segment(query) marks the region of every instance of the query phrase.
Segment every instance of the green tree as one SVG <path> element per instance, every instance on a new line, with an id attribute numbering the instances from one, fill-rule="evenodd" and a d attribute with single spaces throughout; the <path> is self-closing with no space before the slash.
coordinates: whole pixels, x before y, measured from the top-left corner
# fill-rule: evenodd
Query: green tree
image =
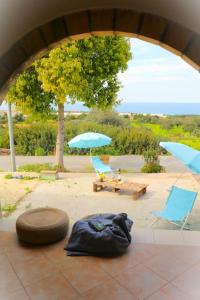
<path id="1" fill-rule="evenodd" d="M 129 40 L 118 36 L 112 36 L 110 37 L 93 37 L 89 39 L 75 41 L 68 43 L 50 51 L 46 57 L 36 61 L 32 67 L 21 75 L 10 89 L 7 96 L 8 101 L 16 103 L 17 107 L 24 111 L 27 110 L 31 112 L 45 112 L 49 113 L 53 104 L 57 103 L 58 109 L 58 127 L 56 147 L 56 163 L 61 171 L 64 167 L 63 159 L 64 141 L 64 103 L 74 104 L 77 100 L 83 102 L 86 107 L 95 107 L 103 109 L 112 106 L 116 104 L 117 94 L 121 85 L 117 77 L 118 73 L 126 70 L 128 61 L 131 57 Z"/>
<path id="2" fill-rule="evenodd" d="M 105 111 L 94 109 L 93 108 L 85 118 L 86 121 L 92 121 L 101 124 L 105 125 L 109 125 L 121 127 L 130 127 L 130 123 L 128 119 L 126 119 L 118 114 L 116 111 L 110 109 Z"/>
<path id="3" fill-rule="evenodd" d="M 10 86 L 6 97 L 7 101 L 11 102 L 15 104 L 17 110 L 22 112 L 24 114 L 28 114 L 32 113 L 36 115 L 45 115 L 45 116 L 50 114 L 52 110 L 52 105 L 56 103 L 55 100 L 55 96 L 51 93 L 44 91 L 39 80 L 38 82 L 38 76 L 34 66 L 31 66 L 29 69 L 20 74 L 15 82 Z"/>

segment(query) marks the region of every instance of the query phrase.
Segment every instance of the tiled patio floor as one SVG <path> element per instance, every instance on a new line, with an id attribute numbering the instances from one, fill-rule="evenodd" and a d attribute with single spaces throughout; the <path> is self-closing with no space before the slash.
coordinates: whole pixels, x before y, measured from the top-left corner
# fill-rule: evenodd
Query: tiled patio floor
<path id="1" fill-rule="evenodd" d="M 66 239 L 53 245 L 39 248 L 29 248 L 21 245 L 17 242 L 16 233 L 0 231 L 0 299 L 5 300 L 9 299 L 22 300 L 28 299 L 69 300 L 107 300 L 148 299 L 152 300 L 195 299 L 200 299 L 200 246 L 158 244 L 154 243 L 139 243 L 139 237 L 132 244 L 128 252 L 122 256 L 115 258 L 79 257 L 67 257 L 63 249 Z"/>

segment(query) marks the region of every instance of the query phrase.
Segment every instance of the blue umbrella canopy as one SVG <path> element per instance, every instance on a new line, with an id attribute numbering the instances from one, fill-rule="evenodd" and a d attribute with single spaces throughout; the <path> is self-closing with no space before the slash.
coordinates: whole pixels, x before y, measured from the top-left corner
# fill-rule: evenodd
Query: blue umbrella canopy
<path id="1" fill-rule="evenodd" d="M 91 132 L 86 132 L 88 133 L 81 134 L 77 136 L 68 142 L 69 147 L 72 148 L 95 148 L 108 145 L 111 143 L 112 139 L 109 137 L 105 135 L 99 133 Z"/>
<path id="2" fill-rule="evenodd" d="M 186 145 L 180 143 L 168 142 L 160 142 L 160 146 L 167 150 L 169 152 L 177 158 L 194 173 L 196 174 L 200 174 L 200 151 L 194 149 Z"/>

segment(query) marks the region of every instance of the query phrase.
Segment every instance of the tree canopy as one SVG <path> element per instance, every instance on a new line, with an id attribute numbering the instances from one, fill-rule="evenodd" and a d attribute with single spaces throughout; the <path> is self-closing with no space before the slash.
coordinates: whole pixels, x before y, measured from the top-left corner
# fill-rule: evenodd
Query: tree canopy
<path id="1" fill-rule="evenodd" d="M 27 70 L 21 74 L 10 88 L 7 95 L 7 100 L 15 103 L 18 109 L 24 112 L 49 112 L 52 104 L 59 103 L 73 103 L 76 101 L 82 101 L 86 106 L 104 108 L 113 105 L 117 99 L 117 93 L 121 85 L 118 79 L 118 73 L 125 71 L 127 67 L 127 63 L 131 57 L 129 40 L 123 37 L 117 36 L 110 36 L 108 37 L 96 37 L 70 42 L 52 50 L 44 57 L 38 60 Z"/>
<path id="2" fill-rule="evenodd" d="M 131 57 L 130 44 L 128 39 L 118 36 L 110 36 L 108 37 L 94 37 L 77 41 L 73 41 L 51 50 L 46 56 L 36 61 L 30 68 L 20 75 L 14 84 L 10 88 L 7 95 L 7 100 L 15 103 L 18 109 L 24 112 L 43 113 L 49 113 L 53 105 L 57 104 L 58 108 L 58 130 L 56 148 L 56 163 L 61 171 L 64 169 L 63 155 L 64 145 L 64 102 L 73 104 L 77 101 L 81 101 L 86 107 L 94 107 L 104 109 L 112 106 L 117 103 L 117 93 L 121 85 L 118 79 L 118 73 L 126 70 L 128 62 Z"/>
<path id="3" fill-rule="evenodd" d="M 20 74 L 14 84 L 10 86 L 7 95 L 7 100 L 15 104 L 16 108 L 20 111 L 25 114 L 33 113 L 34 114 L 43 114 L 47 115 L 51 112 L 53 103 L 55 105 L 55 97 L 52 93 L 44 91 L 41 85 L 41 83 L 38 79 L 38 75 L 33 65 L 32 67 Z"/>

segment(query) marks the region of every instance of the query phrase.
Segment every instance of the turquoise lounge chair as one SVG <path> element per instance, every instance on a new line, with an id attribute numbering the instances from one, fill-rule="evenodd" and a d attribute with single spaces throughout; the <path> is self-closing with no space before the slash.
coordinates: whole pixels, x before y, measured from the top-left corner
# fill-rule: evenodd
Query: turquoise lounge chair
<path id="1" fill-rule="evenodd" d="M 91 159 L 93 167 L 95 170 L 97 174 L 101 173 L 105 174 L 103 173 L 113 173 L 113 171 L 110 166 L 102 162 L 102 161 L 99 157 L 95 156 L 94 155 Z"/>
<path id="2" fill-rule="evenodd" d="M 181 230 L 185 228 L 185 225 L 194 205 L 197 196 L 197 192 L 193 192 L 193 191 L 183 189 L 173 185 L 168 196 L 164 210 L 160 212 L 152 212 L 153 215 L 157 218 L 152 224 L 152 225 L 156 223 L 159 219 L 163 219 L 168 221 L 176 225 L 181 227 Z"/>

